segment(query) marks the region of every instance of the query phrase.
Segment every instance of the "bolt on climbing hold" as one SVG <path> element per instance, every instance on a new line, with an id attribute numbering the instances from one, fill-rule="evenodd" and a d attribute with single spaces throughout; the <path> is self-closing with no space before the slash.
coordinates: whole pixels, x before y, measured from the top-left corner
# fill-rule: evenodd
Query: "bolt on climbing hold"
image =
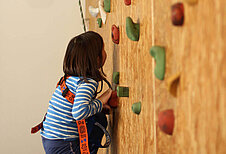
<path id="1" fill-rule="evenodd" d="M 117 25 L 112 25 L 112 34 L 111 32 L 112 36 L 112 40 L 115 44 L 119 44 L 119 33 L 120 35 L 119 31 L 119 27 L 115 26 Z"/>
<path id="2" fill-rule="evenodd" d="M 127 87 L 122 87 L 118 86 L 117 89 L 117 96 L 120 97 L 129 97 L 129 88 Z"/>
<path id="3" fill-rule="evenodd" d="M 110 97 L 108 101 L 108 105 L 112 108 L 116 108 L 118 106 L 119 100 L 117 95 L 117 91 L 112 91 L 111 97 Z"/>
<path id="4" fill-rule="evenodd" d="M 163 47 L 157 46 L 153 46 L 150 50 L 150 52 L 151 56 L 155 59 L 156 63 L 155 69 L 154 71 L 155 75 L 158 79 L 162 80 L 164 79 L 165 71 L 165 48 Z"/>
<path id="5" fill-rule="evenodd" d="M 102 19 L 100 18 L 97 19 L 98 27 L 101 28 L 102 26 Z"/>
<path id="6" fill-rule="evenodd" d="M 109 14 L 110 10 L 111 0 L 104 0 L 104 8 L 105 12 L 108 12 Z"/>
<path id="7" fill-rule="evenodd" d="M 172 135 L 173 134 L 174 124 L 174 111 L 172 109 L 168 109 L 168 110 L 161 111 L 158 116 L 158 125 L 163 132 L 169 135 Z"/>
<path id="8" fill-rule="evenodd" d="M 193 5 L 199 2 L 197 1 L 199 0 L 184 0 L 189 4 Z"/>
<path id="9" fill-rule="evenodd" d="M 173 25 L 178 26 L 179 26 L 183 25 L 184 19 L 184 8 L 183 3 L 177 3 L 171 6 L 172 17 L 172 21 Z"/>
<path id="10" fill-rule="evenodd" d="M 131 0 L 124 0 L 125 5 L 129 6 L 130 4 L 131 6 Z"/>
<path id="11" fill-rule="evenodd" d="M 127 17 L 126 20 L 126 31 L 128 38 L 134 41 L 138 41 L 139 40 L 140 30 L 140 24 L 138 23 L 134 23 L 130 17 Z"/>
<path id="12" fill-rule="evenodd" d="M 119 84 L 119 72 L 113 72 L 113 83 L 118 84 Z"/>
<path id="13" fill-rule="evenodd" d="M 139 114 L 141 111 L 141 102 L 137 102 L 132 105 L 132 110 L 135 114 Z"/>
<path id="14" fill-rule="evenodd" d="M 168 91 L 171 92 L 169 93 L 175 97 L 177 97 L 177 90 L 180 80 L 180 73 L 179 72 L 175 74 L 170 77 L 167 82 L 168 87 Z"/>

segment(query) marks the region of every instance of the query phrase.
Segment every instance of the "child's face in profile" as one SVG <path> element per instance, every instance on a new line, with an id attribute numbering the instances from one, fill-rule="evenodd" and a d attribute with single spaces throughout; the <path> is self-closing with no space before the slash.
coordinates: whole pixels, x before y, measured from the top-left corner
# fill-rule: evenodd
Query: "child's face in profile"
<path id="1" fill-rule="evenodd" d="M 105 63 L 107 56 L 106 52 L 104 48 L 104 44 L 103 43 L 102 56 L 102 65 L 101 65 L 102 67 Z"/>

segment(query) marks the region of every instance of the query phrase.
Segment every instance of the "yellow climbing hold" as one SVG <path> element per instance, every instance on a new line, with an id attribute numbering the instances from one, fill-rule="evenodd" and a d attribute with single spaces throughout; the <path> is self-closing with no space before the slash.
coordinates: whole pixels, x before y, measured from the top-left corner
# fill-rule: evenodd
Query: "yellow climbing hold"
<path id="1" fill-rule="evenodd" d="M 199 1 L 197 0 L 185 0 L 187 3 L 193 5 L 197 3 Z"/>
<path id="2" fill-rule="evenodd" d="M 179 85 L 180 79 L 180 73 L 179 72 L 173 75 L 167 80 L 168 90 L 170 93 L 171 94 L 175 97 L 177 97 L 177 90 Z"/>

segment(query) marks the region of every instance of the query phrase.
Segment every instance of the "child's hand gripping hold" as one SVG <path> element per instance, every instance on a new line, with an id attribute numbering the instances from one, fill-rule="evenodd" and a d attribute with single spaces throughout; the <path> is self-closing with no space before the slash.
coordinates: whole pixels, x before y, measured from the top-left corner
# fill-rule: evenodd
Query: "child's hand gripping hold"
<path id="1" fill-rule="evenodd" d="M 111 109 L 112 108 L 108 105 L 108 101 L 111 96 L 112 92 L 112 91 L 113 90 L 109 89 L 106 91 L 99 97 L 97 98 L 103 103 L 103 107 L 102 111 L 107 114 L 109 114 Z"/>

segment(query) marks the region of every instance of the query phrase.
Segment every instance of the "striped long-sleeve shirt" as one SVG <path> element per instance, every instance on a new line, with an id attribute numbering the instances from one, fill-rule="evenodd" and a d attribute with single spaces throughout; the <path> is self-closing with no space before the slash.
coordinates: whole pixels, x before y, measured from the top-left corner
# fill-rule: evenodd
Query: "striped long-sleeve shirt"
<path id="1" fill-rule="evenodd" d="M 41 131 L 41 135 L 46 138 L 51 139 L 55 139 L 74 140 L 79 137 L 78 132 L 76 121 L 77 120 L 87 119 L 89 117 L 101 111 L 102 109 L 102 102 L 98 99 L 92 99 L 97 89 L 98 85 L 96 81 L 92 79 L 88 79 L 89 83 L 85 83 L 84 81 L 81 81 L 79 77 L 70 76 L 66 81 L 66 85 L 75 96 L 74 100 L 74 104 L 72 104 L 65 99 L 62 95 L 61 91 L 60 86 L 58 86 L 52 96 L 51 100 L 49 101 L 49 105 L 45 120 L 43 123 L 43 130 Z"/>

